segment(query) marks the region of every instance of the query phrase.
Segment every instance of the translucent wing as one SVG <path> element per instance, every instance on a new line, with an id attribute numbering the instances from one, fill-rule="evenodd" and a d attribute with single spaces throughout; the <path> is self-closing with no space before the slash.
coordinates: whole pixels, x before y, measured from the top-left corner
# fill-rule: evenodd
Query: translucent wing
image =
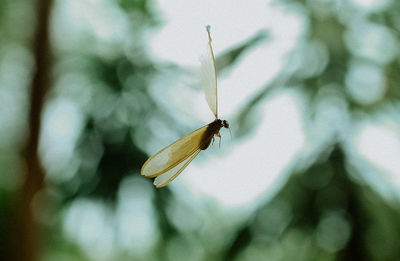
<path id="1" fill-rule="evenodd" d="M 204 89 L 207 102 L 211 110 L 214 114 L 216 118 L 218 118 L 217 95 L 217 87 L 216 68 L 213 50 L 211 45 L 210 26 L 207 26 L 207 30 L 209 39 L 208 46 L 206 53 L 200 57 L 201 67 L 201 79 L 202 85 Z"/>
<path id="2" fill-rule="evenodd" d="M 190 133 L 171 144 L 160 151 L 147 160 L 144 164 L 141 170 L 141 174 L 145 176 L 150 178 L 158 176 L 172 169 L 178 165 L 182 163 L 187 159 L 191 157 L 195 152 L 201 148 L 204 143 L 210 139 L 207 130 L 210 125 L 206 125 Z"/>
<path id="3" fill-rule="evenodd" d="M 201 149 L 199 149 L 195 151 L 195 152 L 180 163 L 166 172 L 156 177 L 156 178 L 153 183 L 158 189 L 167 185 L 181 173 L 197 155 L 200 153 Z"/>

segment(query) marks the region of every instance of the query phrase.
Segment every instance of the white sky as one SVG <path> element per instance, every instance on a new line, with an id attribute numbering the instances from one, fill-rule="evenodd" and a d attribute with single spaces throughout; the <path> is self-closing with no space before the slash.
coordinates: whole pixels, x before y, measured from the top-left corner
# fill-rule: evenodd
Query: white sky
<path id="1" fill-rule="evenodd" d="M 219 87 L 219 109 L 220 117 L 228 120 L 236 114 L 250 98 L 283 69 L 286 56 L 295 46 L 307 28 L 307 21 L 301 9 L 294 7 L 281 7 L 277 5 L 269 5 L 269 1 L 210 1 L 165 1 L 155 1 L 155 9 L 164 22 L 161 26 L 148 32 L 146 38 L 150 49 L 149 53 L 156 62 L 169 62 L 194 72 L 198 69 L 200 56 L 207 44 L 205 25 L 210 24 L 213 40 L 215 56 L 251 38 L 261 30 L 268 30 L 270 37 L 267 41 L 248 50 L 239 60 L 233 69 L 218 79 Z M 179 178 L 198 195 L 202 194 L 206 197 L 211 197 L 225 206 L 239 206 L 253 202 L 267 193 L 278 177 L 306 144 L 299 96 L 289 92 L 283 92 L 266 101 L 260 111 L 259 123 L 251 137 L 241 142 L 230 143 L 227 132 L 224 137 L 223 149 L 215 153 L 211 151 L 203 152 Z M 68 5 L 62 4 L 57 7 L 67 11 L 54 22 L 60 26 L 62 20 L 74 22 L 68 26 L 68 32 L 93 32 L 102 41 L 122 41 L 126 27 L 126 18 L 118 8 L 114 7 L 110 9 L 108 4 L 102 0 L 94 1 L 71 1 Z M 64 152 L 70 155 L 72 147 L 67 143 L 73 143 L 80 129 L 79 111 L 70 100 L 61 100 L 51 103 L 45 113 L 42 140 L 42 149 L 45 162 L 60 161 Z M 155 98 L 166 103 L 165 108 L 175 111 L 185 111 L 194 126 L 197 121 L 199 126 L 212 120 L 212 115 L 207 107 L 201 88 L 196 89 L 188 88 L 185 83 L 175 84 L 165 91 L 162 79 L 150 87 Z M 246 176 L 246 190 L 240 186 Z M 150 143 L 153 149 L 158 149 L 159 144 Z M 359 149 L 368 151 L 365 146 L 359 145 Z M 380 1 L 370 1 L 369 6 L 377 3 Z M 180 120 L 182 114 L 178 113 L 176 120 Z M 207 174 L 198 173 L 206 168 Z M 227 174 L 226 169 L 234 169 Z M 389 165 L 391 173 L 395 172 Z M 357 6 L 361 3 L 354 1 Z"/>
<path id="2" fill-rule="evenodd" d="M 220 117 L 229 120 L 250 98 L 283 69 L 286 54 L 292 50 L 303 35 L 308 25 L 302 10 L 294 7 L 280 7 L 263 1 L 165 1 L 156 1 L 161 16 L 165 22 L 159 29 L 149 33 L 149 43 L 151 54 L 155 60 L 172 62 L 183 68 L 195 69 L 199 64 L 199 57 L 207 42 L 204 26 L 210 23 L 213 40 L 213 47 L 216 55 L 250 38 L 262 29 L 268 30 L 271 36 L 268 42 L 250 49 L 232 70 L 218 79 L 219 85 L 219 107 Z M 266 102 L 260 110 L 259 124 L 255 132 L 245 140 L 229 144 L 229 138 L 224 138 L 223 150 L 216 153 L 210 151 L 202 152 L 197 160 L 194 160 L 179 178 L 197 197 L 211 197 L 224 206 L 245 206 L 266 196 L 285 169 L 301 150 L 307 147 L 302 117 L 301 98 L 293 93 L 282 92 Z M 399 140 L 398 136 L 389 135 L 390 131 L 381 126 L 383 136 L 392 137 L 391 142 L 380 142 L 376 138 L 377 132 L 366 131 L 359 132 L 360 137 L 356 147 L 373 165 L 380 166 L 385 165 L 384 171 L 391 173 L 387 178 L 400 180 L 400 175 L 395 159 L 400 157 L 400 152 L 393 147 Z M 163 101 L 172 101 L 169 105 L 175 110 L 183 110 L 202 122 L 212 121 L 212 116 L 208 109 L 201 88 L 196 91 L 183 91 L 185 86 L 178 84 L 170 89 L 168 97 L 162 96 Z M 389 1 L 368 1 L 364 3 L 352 1 L 361 10 L 386 5 Z M 157 84 L 151 87 L 155 97 L 162 87 Z M 380 49 L 381 45 L 368 46 L 370 53 Z M 375 41 L 379 42 L 389 37 L 382 32 Z M 377 34 L 386 30 L 374 26 L 370 27 Z M 389 153 L 391 157 L 382 158 L 377 154 L 384 155 Z M 179 181 L 171 185 L 175 188 L 180 186 Z M 392 51 L 387 59 L 394 56 Z M 379 99 L 379 95 L 374 95 L 375 99 Z M 395 41 L 385 41 L 389 44 Z M 201 154 L 208 154 L 212 156 L 205 156 Z M 190 107 L 192 112 L 187 112 Z"/>
<path id="3" fill-rule="evenodd" d="M 265 1 L 158 1 L 158 9 L 165 22 L 163 26 L 149 35 L 149 43 L 153 59 L 175 63 L 183 68 L 197 69 L 199 65 L 199 57 L 207 45 L 207 34 L 204 26 L 210 23 L 214 50 L 216 57 L 222 52 L 252 37 L 261 30 L 268 30 L 271 36 L 270 40 L 249 50 L 232 70 L 223 78 L 218 79 L 219 111 L 220 118 L 229 120 L 238 110 L 282 69 L 286 54 L 294 47 L 304 28 L 304 17 L 295 10 L 283 10 L 276 7 L 272 9 Z M 182 181 L 196 198 L 212 198 L 220 204 L 227 207 L 238 207 L 245 206 L 265 196 L 304 144 L 304 140 L 298 97 L 293 93 L 280 93 L 263 104 L 255 133 L 240 142 L 230 142 L 228 132 L 224 133 L 222 148 L 219 152 L 217 146 L 202 153 L 170 186 L 178 189 Z M 199 120 L 199 128 L 203 122 L 210 122 L 212 117 L 201 89 L 197 91 L 183 91 L 189 87 L 178 84 L 172 87 L 167 98 L 163 94 L 163 84 L 159 82 L 152 86 L 153 96 L 161 95 L 162 100 L 171 100 L 169 107 L 178 110 L 184 110 Z"/>

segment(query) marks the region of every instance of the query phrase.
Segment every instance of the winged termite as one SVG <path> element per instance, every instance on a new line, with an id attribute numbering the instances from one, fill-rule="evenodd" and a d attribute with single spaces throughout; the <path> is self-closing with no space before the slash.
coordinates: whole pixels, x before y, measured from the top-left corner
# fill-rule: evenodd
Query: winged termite
<path id="1" fill-rule="evenodd" d="M 206 150 L 214 139 L 214 135 L 221 139 L 220 130 L 223 127 L 230 129 L 227 121 L 218 118 L 217 87 L 216 68 L 214 55 L 211 43 L 210 27 L 209 24 L 206 28 L 209 40 L 206 55 L 201 57 L 201 77 L 202 85 L 204 89 L 207 102 L 215 117 L 214 121 L 190 133 L 174 142 L 157 153 L 147 160 L 142 167 L 141 174 L 146 177 L 151 178 L 155 177 L 154 184 L 157 188 L 164 187 L 180 174 L 191 161 L 199 154 L 201 150 Z"/>

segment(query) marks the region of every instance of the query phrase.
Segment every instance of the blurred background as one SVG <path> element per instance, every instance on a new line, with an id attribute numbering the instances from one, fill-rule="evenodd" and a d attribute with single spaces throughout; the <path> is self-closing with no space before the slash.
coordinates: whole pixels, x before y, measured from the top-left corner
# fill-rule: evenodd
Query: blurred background
<path id="1" fill-rule="evenodd" d="M 400 256 L 400 3 L 394 0 L 283 0 L 221 1 L 109 0 L 1 0 L 0 9 L 0 260 L 144 260 L 397 260 Z M 199 58 L 207 46 L 206 24 L 210 24 L 218 73 L 219 117 L 230 121 L 232 137 L 223 129 L 221 149 L 215 145 L 199 155 L 174 182 L 162 189 L 155 189 L 151 180 L 140 176 L 140 168 L 147 158 L 179 137 L 212 121 L 213 116 L 206 103 L 199 79 Z"/>

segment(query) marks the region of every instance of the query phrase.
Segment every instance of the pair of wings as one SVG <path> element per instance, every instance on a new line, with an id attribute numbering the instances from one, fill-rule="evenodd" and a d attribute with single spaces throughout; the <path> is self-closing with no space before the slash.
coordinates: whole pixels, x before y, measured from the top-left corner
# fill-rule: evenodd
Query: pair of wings
<path id="1" fill-rule="evenodd" d="M 158 188 L 163 187 L 167 185 L 182 172 L 185 168 L 200 152 L 205 143 L 210 141 L 214 134 L 210 137 L 203 137 L 206 135 L 209 125 L 206 125 L 186 135 L 163 149 L 154 155 L 145 162 L 141 170 L 141 174 L 146 177 L 151 178 L 156 177 L 153 184 Z M 210 26 L 206 27 L 209 39 L 207 51 L 200 59 L 201 65 L 201 81 L 207 102 L 216 119 L 218 118 L 217 101 L 217 87 L 216 68 L 213 50 L 211 45 Z"/>

